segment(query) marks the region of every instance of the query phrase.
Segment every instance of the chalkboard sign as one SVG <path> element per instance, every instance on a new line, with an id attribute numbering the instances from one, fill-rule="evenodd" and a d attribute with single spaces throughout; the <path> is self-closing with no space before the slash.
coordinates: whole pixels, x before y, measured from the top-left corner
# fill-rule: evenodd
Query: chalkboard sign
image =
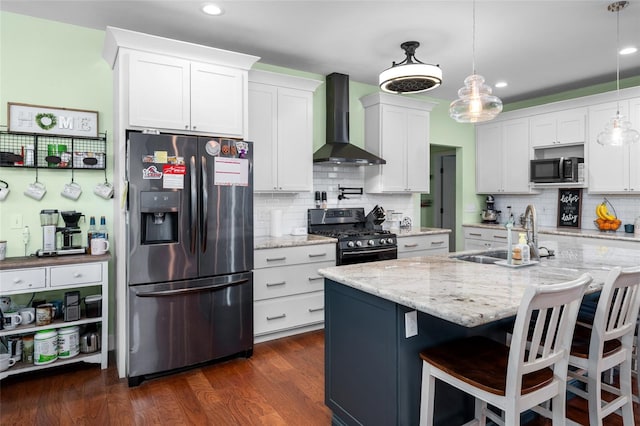
<path id="1" fill-rule="evenodd" d="M 559 189 L 558 200 L 558 215 L 557 226 L 562 227 L 581 228 L 581 216 L 582 194 L 582 189 Z"/>

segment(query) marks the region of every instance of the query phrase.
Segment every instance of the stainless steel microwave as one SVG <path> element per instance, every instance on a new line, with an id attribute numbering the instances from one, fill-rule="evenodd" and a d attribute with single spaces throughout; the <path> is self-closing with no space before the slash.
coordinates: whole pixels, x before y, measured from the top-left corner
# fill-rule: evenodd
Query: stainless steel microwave
<path id="1" fill-rule="evenodd" d="M 580 157 L 561 157 L 557 158 L 530 160 L 530 181 L 536 183 L 551 183 L 574 182 L 579 182 L 584 180 L 584 159 Z"/>

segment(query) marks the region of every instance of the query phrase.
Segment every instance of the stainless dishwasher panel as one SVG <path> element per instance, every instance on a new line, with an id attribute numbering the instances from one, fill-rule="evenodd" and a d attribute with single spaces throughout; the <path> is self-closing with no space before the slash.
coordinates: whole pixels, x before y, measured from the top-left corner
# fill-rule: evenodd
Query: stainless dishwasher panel
<path id="1" fill-rule="evenodd" d="M 193 280 L 129 286 L 129 351 L 128 374 L 130 378 L 173 370 L 233 355 L 251 356 L 253 347 L 253 272 Z"/>

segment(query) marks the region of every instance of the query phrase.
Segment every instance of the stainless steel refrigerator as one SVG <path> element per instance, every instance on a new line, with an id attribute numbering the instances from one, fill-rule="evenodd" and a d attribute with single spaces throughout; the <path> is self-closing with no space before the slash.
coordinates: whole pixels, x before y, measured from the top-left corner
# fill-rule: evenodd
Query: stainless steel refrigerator
<path id="1" fill-rule="evenodd" d="M 233 356 L 251 356 L 253 348 L 253 143 L 223 138 L 148 134 L 129 131 L 127 143 L 128 297 L 128 359 L 127 368 L 130 387 L 137 385 L 146 377 Z"/>

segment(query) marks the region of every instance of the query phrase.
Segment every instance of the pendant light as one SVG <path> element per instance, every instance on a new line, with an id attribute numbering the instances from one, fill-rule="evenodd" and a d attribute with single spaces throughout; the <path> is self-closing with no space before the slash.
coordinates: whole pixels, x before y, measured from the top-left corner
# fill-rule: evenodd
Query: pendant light
<path id="1" fill-rule="evenodd" d="M 605 126 L 604 130 L 598 134 L 597 139 L 598 143 L 605 146 L 620 146 L 631 143 L 637 143 L 640 139 L 640 133 L 631 128 L 631 123 L 620 113 L 619 98 L 619 74 L 620 70 L 619 61 L 619 12 L 628 5 L 628 1 L 618 1 L 608 5 L 607 9 L 612 12 L 616 12 L 616 32 L 617 36 L 616 41 L 616 95 L 617 109 L 616 113 Z"/>
<path id="2" fill-rule="evenodd" d="M 379 76 L 379 84 L 381 89 L 386 92 L 399 94 L 406 93 L 420 93 L 435 89 L 442 84 L 442 72 L 438 65 L 426 64 L 415 58 L 415 51 L 421 44 L 416 41 L 408 41 L 401 44 L 401 48 L 405 51 L 406 56 L 405 60 L 399 63 L 393 62 L 391 67 L 383 71 Z"/>
<path id="3" fill-rule="evenodd" d="M 501 100 L 497 97 L 491 94 L 492 90 L 490 86 L 484 84 L 485 80 L 483 76 L 476 74 L 475 63 L 475 0 L 473 2 L 473 23 L 472 68 L 473 74 L 465 78 L 463 87 L 458 90 L 458 98 L 450 104 L 449 113 L 451 118 L 461 123 L 474 123 L 486 121 L 493 119 L 502 111 L 503 105 Z"/>

